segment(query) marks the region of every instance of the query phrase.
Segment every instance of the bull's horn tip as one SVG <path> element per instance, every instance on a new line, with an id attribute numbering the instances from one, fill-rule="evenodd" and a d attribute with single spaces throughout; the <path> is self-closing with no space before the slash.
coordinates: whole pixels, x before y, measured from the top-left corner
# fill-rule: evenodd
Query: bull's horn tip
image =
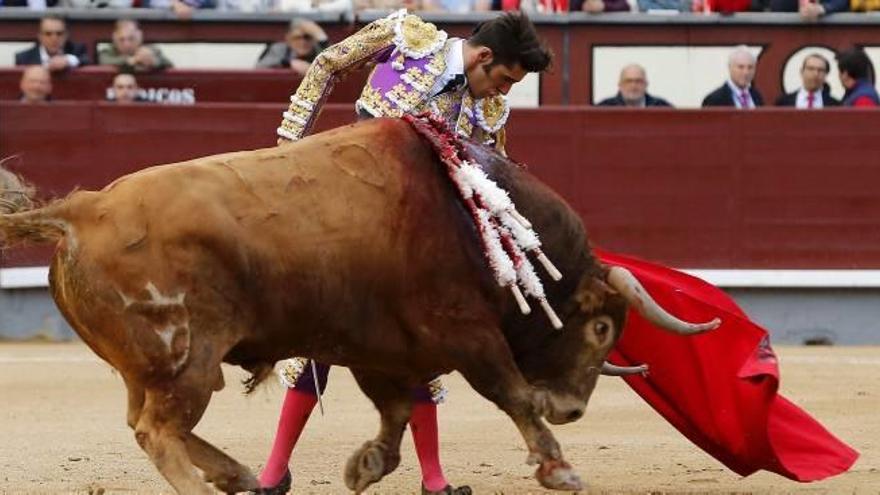
<path id="1" fill-rule="evenodd" d="M 712 320 L 700 326 L 706 331 L 713 330 L 719 328 L 722 322 L 721 318 L 717 317 Z"/>

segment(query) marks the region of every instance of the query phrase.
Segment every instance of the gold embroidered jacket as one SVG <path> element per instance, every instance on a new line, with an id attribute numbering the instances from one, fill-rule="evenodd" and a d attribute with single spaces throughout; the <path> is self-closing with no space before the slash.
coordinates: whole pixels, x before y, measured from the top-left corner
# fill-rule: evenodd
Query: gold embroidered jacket
<path id="1" fill-rule="evenodd" d="M 368 25 L 353 35 L 325 50 L 316 58 L 296 92 L 278 130 L 278 136 L 288 140 L 298 140 L 310 131 L 335 80 L 369 63 L 376 63 L 356 105 L 357 109 L 376 117 L 399 117 L 406 113 L 433 112 L 443 117 L 462 136 L 474 138 L 488 144 L 494 143 L 499 150 L 504 150 L 504 127 L 510 110 L 503 95 L 481 99 L 472 98 L 466 88 L 433 96 L 432 89 L 445 70 L 447 53 L 451 42 L 445 32 L 413 15 L 402 10 Z"/>

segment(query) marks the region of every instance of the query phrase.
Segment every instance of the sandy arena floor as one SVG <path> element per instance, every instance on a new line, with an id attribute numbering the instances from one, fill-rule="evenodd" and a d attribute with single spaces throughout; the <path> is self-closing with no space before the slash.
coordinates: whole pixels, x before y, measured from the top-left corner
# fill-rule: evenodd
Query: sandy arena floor
<path id="1" fill-rule="evenodd" d="M 619 379 L 602 379 L 584 419 L 572 425 L 553 428 L 569 460 L 588 483 L 590 494 L 880 494 L 880 348 L 777 348 L 782 364 L 782 391 L 863 454 L 848 474 L 819 483 L 801 485 L 766 472 L 742 479 L 696 448 L 658 416 Z M 1 344 L 0 349 L 0 493 L 171 493 L 170 489 L 138 447 L 124 420 L 125 398 L 122 380 L 82 344 Z M 440 410 L 443 461 L 450 481 L 470 484 L 477 494 L 545 493 L 532 478 L 532 469 L 524 464 L 526 455 L 522 441 L 507 417 L 469 389 L 458 375 L 446 378 L 451 398 Z M 346 493 L 340 472 L 349 453 L 376 432 L 378 416 L 345 369 L 334 369 L 325 402 L 327 413 L 323 418 L 316 411 L 294 455 L 295 493 Z M 259 469 L 268 452 L 283 390 L 274 383 L 246 398 L 237 382 L 244 374 L 237 368 L 226 368 L 228 388 L 216 395 L 196 431 L 253 469 Z M 408 433 L 400 468 L 375 486 L 369 493 L 417 493 L 420 478 Z"/>

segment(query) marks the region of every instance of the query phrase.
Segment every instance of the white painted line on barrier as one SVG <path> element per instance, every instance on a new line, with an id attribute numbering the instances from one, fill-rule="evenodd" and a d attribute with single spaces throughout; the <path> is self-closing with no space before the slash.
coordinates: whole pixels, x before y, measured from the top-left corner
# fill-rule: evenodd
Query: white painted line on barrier
<path id="1" fill-rule="evenodd" d="M 728 288 L 880 288 L 880 270 L 805 270 L 783 269 L 750 270 L 745 269 L 683 269 L 689 274 L 709 282 L 716 286 Z"/>
<path id="2" fill-rule="evenodd" d="M 856 356 L 788 356 L 780 359 L 781 364 L 789 363 L 804 364 L 826 364 L 845 365 L 868 366 L 880 366 L 880 358 L 876 358 Z"/>
<path id="3" fill-rule="evenodd" d="M 15 268 L 4 268 L 0 269 L 0 289 L 12 289 L 35 288 L 48 287 L 48 279 L 49 267 L 17 267 Z"/>
<path id="4" fill-rule="evenodd" d="M 682 269 L 687 273 L 719 287 L 730 288 L 852 288 L 860 289 L 880 288 L 880 270 L 811 270 L 777 269 L 758 270 L 742 269 Z M 0 268 L 0 289 L 19 289 L 48 287 L 48 267 Z"/>

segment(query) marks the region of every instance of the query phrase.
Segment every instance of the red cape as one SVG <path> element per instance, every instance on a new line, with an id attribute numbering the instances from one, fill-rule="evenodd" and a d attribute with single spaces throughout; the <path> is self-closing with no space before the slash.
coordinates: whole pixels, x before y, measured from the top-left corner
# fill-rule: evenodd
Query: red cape
<path id="1" fill-rule="evenodd" d="M 802 482 L 819 480 L 847 471 L 858 457 L 858 453 L 833 435 L 805 412 L 778 394 L 779 374 L 777 359 L 769 343 L 768 332 L 756 324 L 721 290 L 699 279 L 665 267 L 604 251 L 595 250 L 603 263 L 628 268 L 656 300 L 672 314 L 687 321 L 704 322 L 718 316 L 724 321 L 718 330 L 691 337 L 675 335 L 655 327 L 631 310 L 625 331 L 610 359 L 615 364 L 625 365 L 648 364 L 650 368 L 647 378 L 637 375 L 626 377 L 626 382 L 648 403 L 687 438 L 738 474 L 746 476 L 762 469 Z"/>

